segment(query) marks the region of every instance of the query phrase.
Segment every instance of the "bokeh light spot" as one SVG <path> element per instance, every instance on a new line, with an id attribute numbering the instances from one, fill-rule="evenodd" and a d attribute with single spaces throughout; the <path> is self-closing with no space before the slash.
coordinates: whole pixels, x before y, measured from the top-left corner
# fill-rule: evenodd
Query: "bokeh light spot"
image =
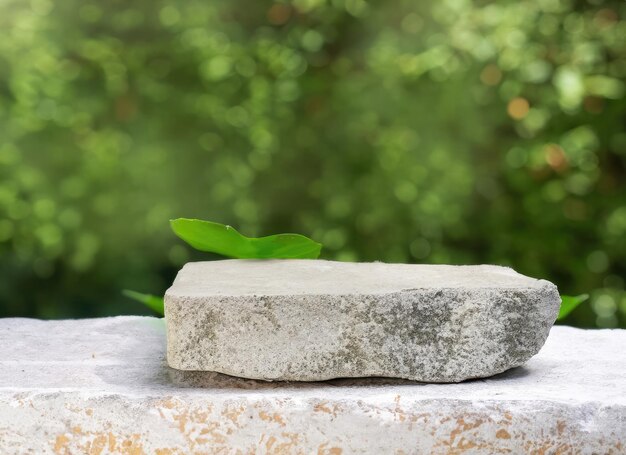
<path id="1" fill-rule="evenodd" d="M 78 11 L 79 17 L 86 22 L 93 23 L 98 21 L 101 17 L 103 13 L 101 9 L 97 5 L 91 4 L 87 4 L 80 7 Z"/>
<path id="2" fill-rule="evenodd" d="M 9 220 L 3 219 L 5 220 L 0 220 L 0 242 L 2 242 L 8 240 L 12 237 L 14 228 L 12 222 Z"/>
<path id="3" fill-rule="evenodd" d="M 529 103 L 525 98 L 520 97 L 516 97 L 509 101 L 507 108 L 507 112 L 509 116 L 516 120 L 520 120 L 524 118 L 528 113 L 530 108 Z"/>
<path id="4" fill-rule="evenodd" d="M 178 23 L 181 17 L 180 11 L 174 7 L 170 5 L 163 7 L 160 11 L 159 16 L 162 23 L 167 26 L 172 26 Z"/>
<path id="5" fill-rule="evenodd" d="M 494 64 L 489 64 L 481 71 L 480 76 L 481 81 L 486 85 L 491 86 L 495 86 L 501 81 L 502 77 L 502 73 L 498 67 Z"/>
<path id="6" fill-rule="evenodd" d="M 609 261 L 608 256 L 605 252 L 601 250 L 597 250 L 589 254 L 587 258 L 587 265 L 590 271 L 597 273 L 602 273 L 606 271 L 609 265 Z"/>
<path id="7" fill-rule="evenodd" d="M 412 256 L 416 259 L 420 260 L 425 258 L 431 253 L 431 248 L 430 244 L 427 239 L 423 238 L 417 238 L 411 242 L 410 247 L 410 251 Z"/>
<path id="8" fill-rule="evenodd" d="M 549 144 L 544 147 L 544 152 L 546 163 L 553 169 L 558 171 L 562 171 L 568 168 L 568 162 L 566 154 L 560 146 L 556 144 Z"/>
<path id="9" fill-rule="evenodd" d="M 401 26 L 402 30 L 407 33 L 414 34 L 418 33 L 424 25 L 424 21 L 418 14 L 414 13 L 409 13 L 402 19 Z"/>
<path id="10" fill-rule="evenodd" d="M 320 33 L 315 30 L 307 30 L 302 37 L 302 44 L 305 49 L 311 52 L 316 52 L 320 50 L 324 42 L 324 37 Z"/>
<path id="11" fill-rule="evenodd" d="M 276 3 L 269 8 L 267 15 L 268 21 L 273 25 L 282 25 L 286 23 L 290 18 L 292 14 L 292 10 L 290 6 L 284 4 Z"/>

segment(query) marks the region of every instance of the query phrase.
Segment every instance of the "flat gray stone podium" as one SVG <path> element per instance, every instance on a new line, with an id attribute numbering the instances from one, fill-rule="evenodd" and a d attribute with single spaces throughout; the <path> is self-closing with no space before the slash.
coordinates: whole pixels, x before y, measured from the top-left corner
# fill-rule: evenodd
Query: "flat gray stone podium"
<path id="1" fill-rule="evenodd" d="M 305 381 L 350 377 L 382 376 L 432 382 L 457 382 L 470 378 L 487 377 L 521 365 L 540 350 L 559 311 L 560 299 L 556 286 L 549 282 L 524 276 L 507 267 L 488 265 L 466 266 L 339 262 L 319 260 L 224 260 L 207 262 L 192 262 L 185 265 L 165 295 L 169 366 L 183 370 L 213 371 L 251 379 Z"/>
<path id="2" fill-rule="evenodd" d="M 604 453 L 622 454 L 626 449 L 626 330 L 582 330 L 565 327 L 554 327 L 542 351 L 524 365 L 492 378 L 455 384 L 427 384 L 387 379 L 345 379 L 314 383 L 265 382 L 240 379 L 214 373 L 185 372 L 168 368 L 165 359 L 165 323 L 160 319 L 145 317 L 120 317 L 73 321 L 44 321 L 24 319 L 0 319 L 0 454 L 151 454 L 230 453 L 305 454 L 384 454 Z"/>

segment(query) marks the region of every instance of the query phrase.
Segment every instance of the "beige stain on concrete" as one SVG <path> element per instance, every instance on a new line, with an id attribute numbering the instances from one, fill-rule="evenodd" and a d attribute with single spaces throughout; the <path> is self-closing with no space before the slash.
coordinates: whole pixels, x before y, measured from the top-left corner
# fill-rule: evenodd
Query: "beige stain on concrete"
<path id="1" fill-rule="evenodd" d="M 266 412 L 262 411 L 261 410 L 258 414 L 260 419 L 266 422 L 271 422 L 278 423 L 281 427 L 285 427 L 285 423 L 282 417 L 277 413 L 272 413 L 271 415 Z"/>
<path id="2" fill-rule="evenodd" d="M 340 448 L 336 447 L 328 447 L 329 443 L 324 443 L 319 446 L 317 451 L 317 455 L 342 455 L 344 451 Z"/>
<path id="3" fill-rule="evenodd" d="M 511 437 L 507 430 L 503 429 L 499 429 L 495 434 L 496 438 L 501 439 L 510 439 Z"/>
<path id="4" fill-rule="evenodd" d="M 229 420 L 238 428 L 240 428 L 239 418 L 245 411 L 245 406 L 236 406 L 234 407 L 227 407 L 223 410 L 221 414 L 224 418 Z"/>
<path id="5" fill-rule="evenodd" d="M 340 408 L 337 404 L 332 405 L 332 407 L 328 407 L 328 402 L 323 402 L 316 404 L 313 408 L 314 412 L 320 412 L 330 414 L 334 417 L 337 417 L 337 413 L 339 412 Z"/>
<path id="6" fill-rule="evenodd" d="M 55 436 L 54 453 L 58 455 L 84 454 L 91 455 L 101 455 L 105 453 L 125 455 L 144 455 L 143 445 L 139 434 L 131 434 L 130 436 L 116 437 L 112 432 L 85 432 L 78 426 L 72 428 L 70 432 Z"/>

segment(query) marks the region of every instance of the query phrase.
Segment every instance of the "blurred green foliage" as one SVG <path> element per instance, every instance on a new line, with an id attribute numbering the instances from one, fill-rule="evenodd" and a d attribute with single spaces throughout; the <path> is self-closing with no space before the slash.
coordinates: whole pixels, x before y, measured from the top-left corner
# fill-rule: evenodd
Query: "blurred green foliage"
<path id="1" fill-rule="evenodd" d="M 342 260 L 438 263 L 492 263 L 510 265 L 522 273 L 553 280 L 564 294 L 590 293 L 591 298 L 564 320 L 568 325 L 609 327 L 626 326 L 626 133 L 624 129 L 626 58 L 626 5 L 623 1 L 525 0 L 492 2 L 460 0 L 366 2 L 362 0 L 297 0 L 293 2 L 193 1 L 4 0 L 0 8 L 0 316 L 81 317 L 149 311 L 120 295 L 122 287 L 151 292 L 164 291 L 183 262 L 206 256 L 192 251 L 171 234 L 166 220 L 182 216 L 210 219 L 233 225 L 249 237 L 284 231 L 304 234 L 324 243 L 323 257 Z"/>

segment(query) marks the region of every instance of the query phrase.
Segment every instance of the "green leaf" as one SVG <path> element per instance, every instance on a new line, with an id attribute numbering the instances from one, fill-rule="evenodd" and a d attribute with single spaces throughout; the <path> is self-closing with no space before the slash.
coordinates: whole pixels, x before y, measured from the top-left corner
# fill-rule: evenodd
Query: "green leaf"
<path id="1" fill-rule="evenodd" d="M 561 305 L 559 313 L 557 320 L 561 320 L 571 313 L 578 305 L 585 301 L 589 298 L 589 294 L 583 294 L 576 296 L 571 296 L 561 295 Z"/>
<path id="2" fill-rule="evenodd" d="M 164 301 L 163 297 L 156 296 L 154 295 L 141 293 L 136 291 L 126 289 L 122 291 L 123 295 L 132 299 L 140 302 L 144 304 L 163 317 L 164 313 Z"/>
<path id="3" fill-rule="evenodd" d="M 234 258 L 250 259 L 254 258 L 261 259 L 271 258 L 284 259 L 314 259 L 319 256 L 322 245 L 302 235 L 296 234 L 280 234 L 257 238 L 250 238 L 242 235 L 230 226 L 202 220 L 181 218 L 170 221 L 171 227 L 175 234 L 196 249 L 201 251 L 215 253 Z"/>

